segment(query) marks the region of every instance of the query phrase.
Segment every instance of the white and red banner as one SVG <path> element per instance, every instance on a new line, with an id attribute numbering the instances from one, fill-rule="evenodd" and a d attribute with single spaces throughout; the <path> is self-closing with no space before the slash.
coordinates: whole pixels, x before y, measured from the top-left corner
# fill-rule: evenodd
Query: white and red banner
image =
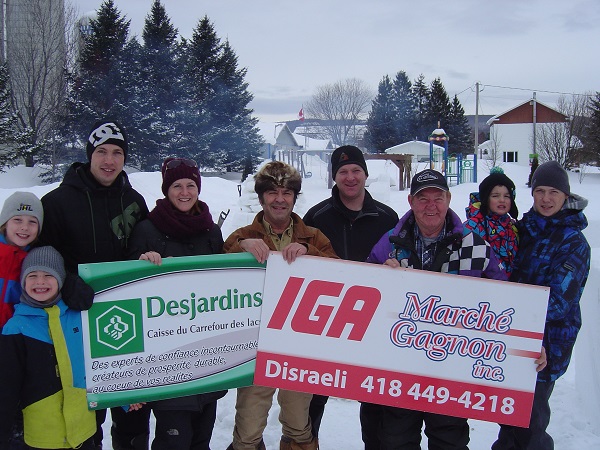
<path id="1" fill-rule="evenodd" d="M 305 256 L 288 265 L 276 251 L 268 259 L 264 290 L 254 384 L 313 393 L 525 427 L 529 425 L 536 375 L 535 361 L 540 352 L 549 292 L 548 288 L 482 279 Z"/>

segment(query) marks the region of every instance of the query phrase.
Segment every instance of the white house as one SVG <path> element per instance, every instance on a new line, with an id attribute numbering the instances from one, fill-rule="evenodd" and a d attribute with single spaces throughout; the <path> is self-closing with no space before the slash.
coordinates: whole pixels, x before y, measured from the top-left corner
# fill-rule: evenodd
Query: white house
<path id="1" fill-rule="evenodd" d="M 279 151 L 301 151 L 305 153 L 333 152 L 333 146 L 330 139 L 316 139 L 296 133 L 293 134 L 286 123 L 279 123 L 259 122 L 258 127 L 262 136 L 265 141 L 263 148 L 263 157 L 269 159 L 275 159 Z"/>
<path id="2" fill-rule="evenodd" d="M 533 98 L 489 119 L 487 123 L 490 127 L 490 141 L 485 143 L 488 153 L 495 148 L 499 160 L 503 162 L 513 162 L 523 165 L 528 165 L 530 161 L 530 155 L 536 153 L 533 148 L 534 134 L 539 135 L 539 129 L 545 124 L 564 123 L 566 127 L 569 118 L 560 112 L 540 102 Z"/>

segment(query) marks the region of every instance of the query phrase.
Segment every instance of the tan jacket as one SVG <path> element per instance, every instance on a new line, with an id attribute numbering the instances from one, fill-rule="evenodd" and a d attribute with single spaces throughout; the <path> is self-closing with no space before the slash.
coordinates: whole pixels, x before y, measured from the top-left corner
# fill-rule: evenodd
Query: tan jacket
<path id="1" fill-rule="evenodd" d="M 338 258 L 328 238 L 320 230 L 305 225 L 300 217 L 296 214 L 292 212 L 293 229 L 292 242 L 295 242 L 306 245 L 308 249 L 308 255 L 334 258 Z M 264 228 L 262 222 L 264 213 L 261 211 L 256 216 L 250 225 L 240 228 L 232 233 L 227 239 L 224 244 L 223 249 L 225 253 L 239 253 L 244 251 L 239 244 L 240 241 L 246 239 L 262 239 L 268 246 L 271 250 L 276 251 L 276 247 Z"/>

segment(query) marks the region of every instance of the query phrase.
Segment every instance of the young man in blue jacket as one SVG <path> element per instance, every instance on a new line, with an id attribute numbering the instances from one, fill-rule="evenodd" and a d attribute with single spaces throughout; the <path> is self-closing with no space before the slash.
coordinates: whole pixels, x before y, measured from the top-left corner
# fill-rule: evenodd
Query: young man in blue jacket
<path id="1" fill-rule="evenodd" d="M 554 450 L 553 438 L 546 432 L 551 413 L 549 402 L 555 382 L 567 370 L 577 335 L 581 326 L 580 299 L 590 270 L 590 247 L 582 232 L 588 225 L 583 211 L 588 201 L 570 192 L 568 173 L 555 161 L 549 161 L 539 166 L 532 176 L 533 206 L 518 223 L 520 243 L 510 281 L 550 287 L 550 292 L 543 343 L 547 354 L 547 367 L 538 373 L 530 426 L 525 428 L 501 425 L 497 441 L 492 445 L 493 450 L 525 449 L 532 450 Z"/>

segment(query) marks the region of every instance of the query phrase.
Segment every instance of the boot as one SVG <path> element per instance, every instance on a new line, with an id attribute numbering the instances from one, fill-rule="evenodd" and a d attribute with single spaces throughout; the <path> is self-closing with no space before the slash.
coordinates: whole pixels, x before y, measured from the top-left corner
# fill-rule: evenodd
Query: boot
<path id="1" fill-rule="evenodd" d="M 257 447 L 256 446 L 256 450 L 266 450 L 266 448 L 264 443 L 265 442 L 261 440 Z M 227 448 L 226 450 L 234 450 L 233 443 L 231 443 Z"/>
<path id="2" fill-rule="evenodd" d="M 311 442 L 305 443 L 298 443 L 284 436 L 282 436 L 280 443 L 280 450 L 319 450 L 318 442 L 318 438 L 314 437 Z"/>

